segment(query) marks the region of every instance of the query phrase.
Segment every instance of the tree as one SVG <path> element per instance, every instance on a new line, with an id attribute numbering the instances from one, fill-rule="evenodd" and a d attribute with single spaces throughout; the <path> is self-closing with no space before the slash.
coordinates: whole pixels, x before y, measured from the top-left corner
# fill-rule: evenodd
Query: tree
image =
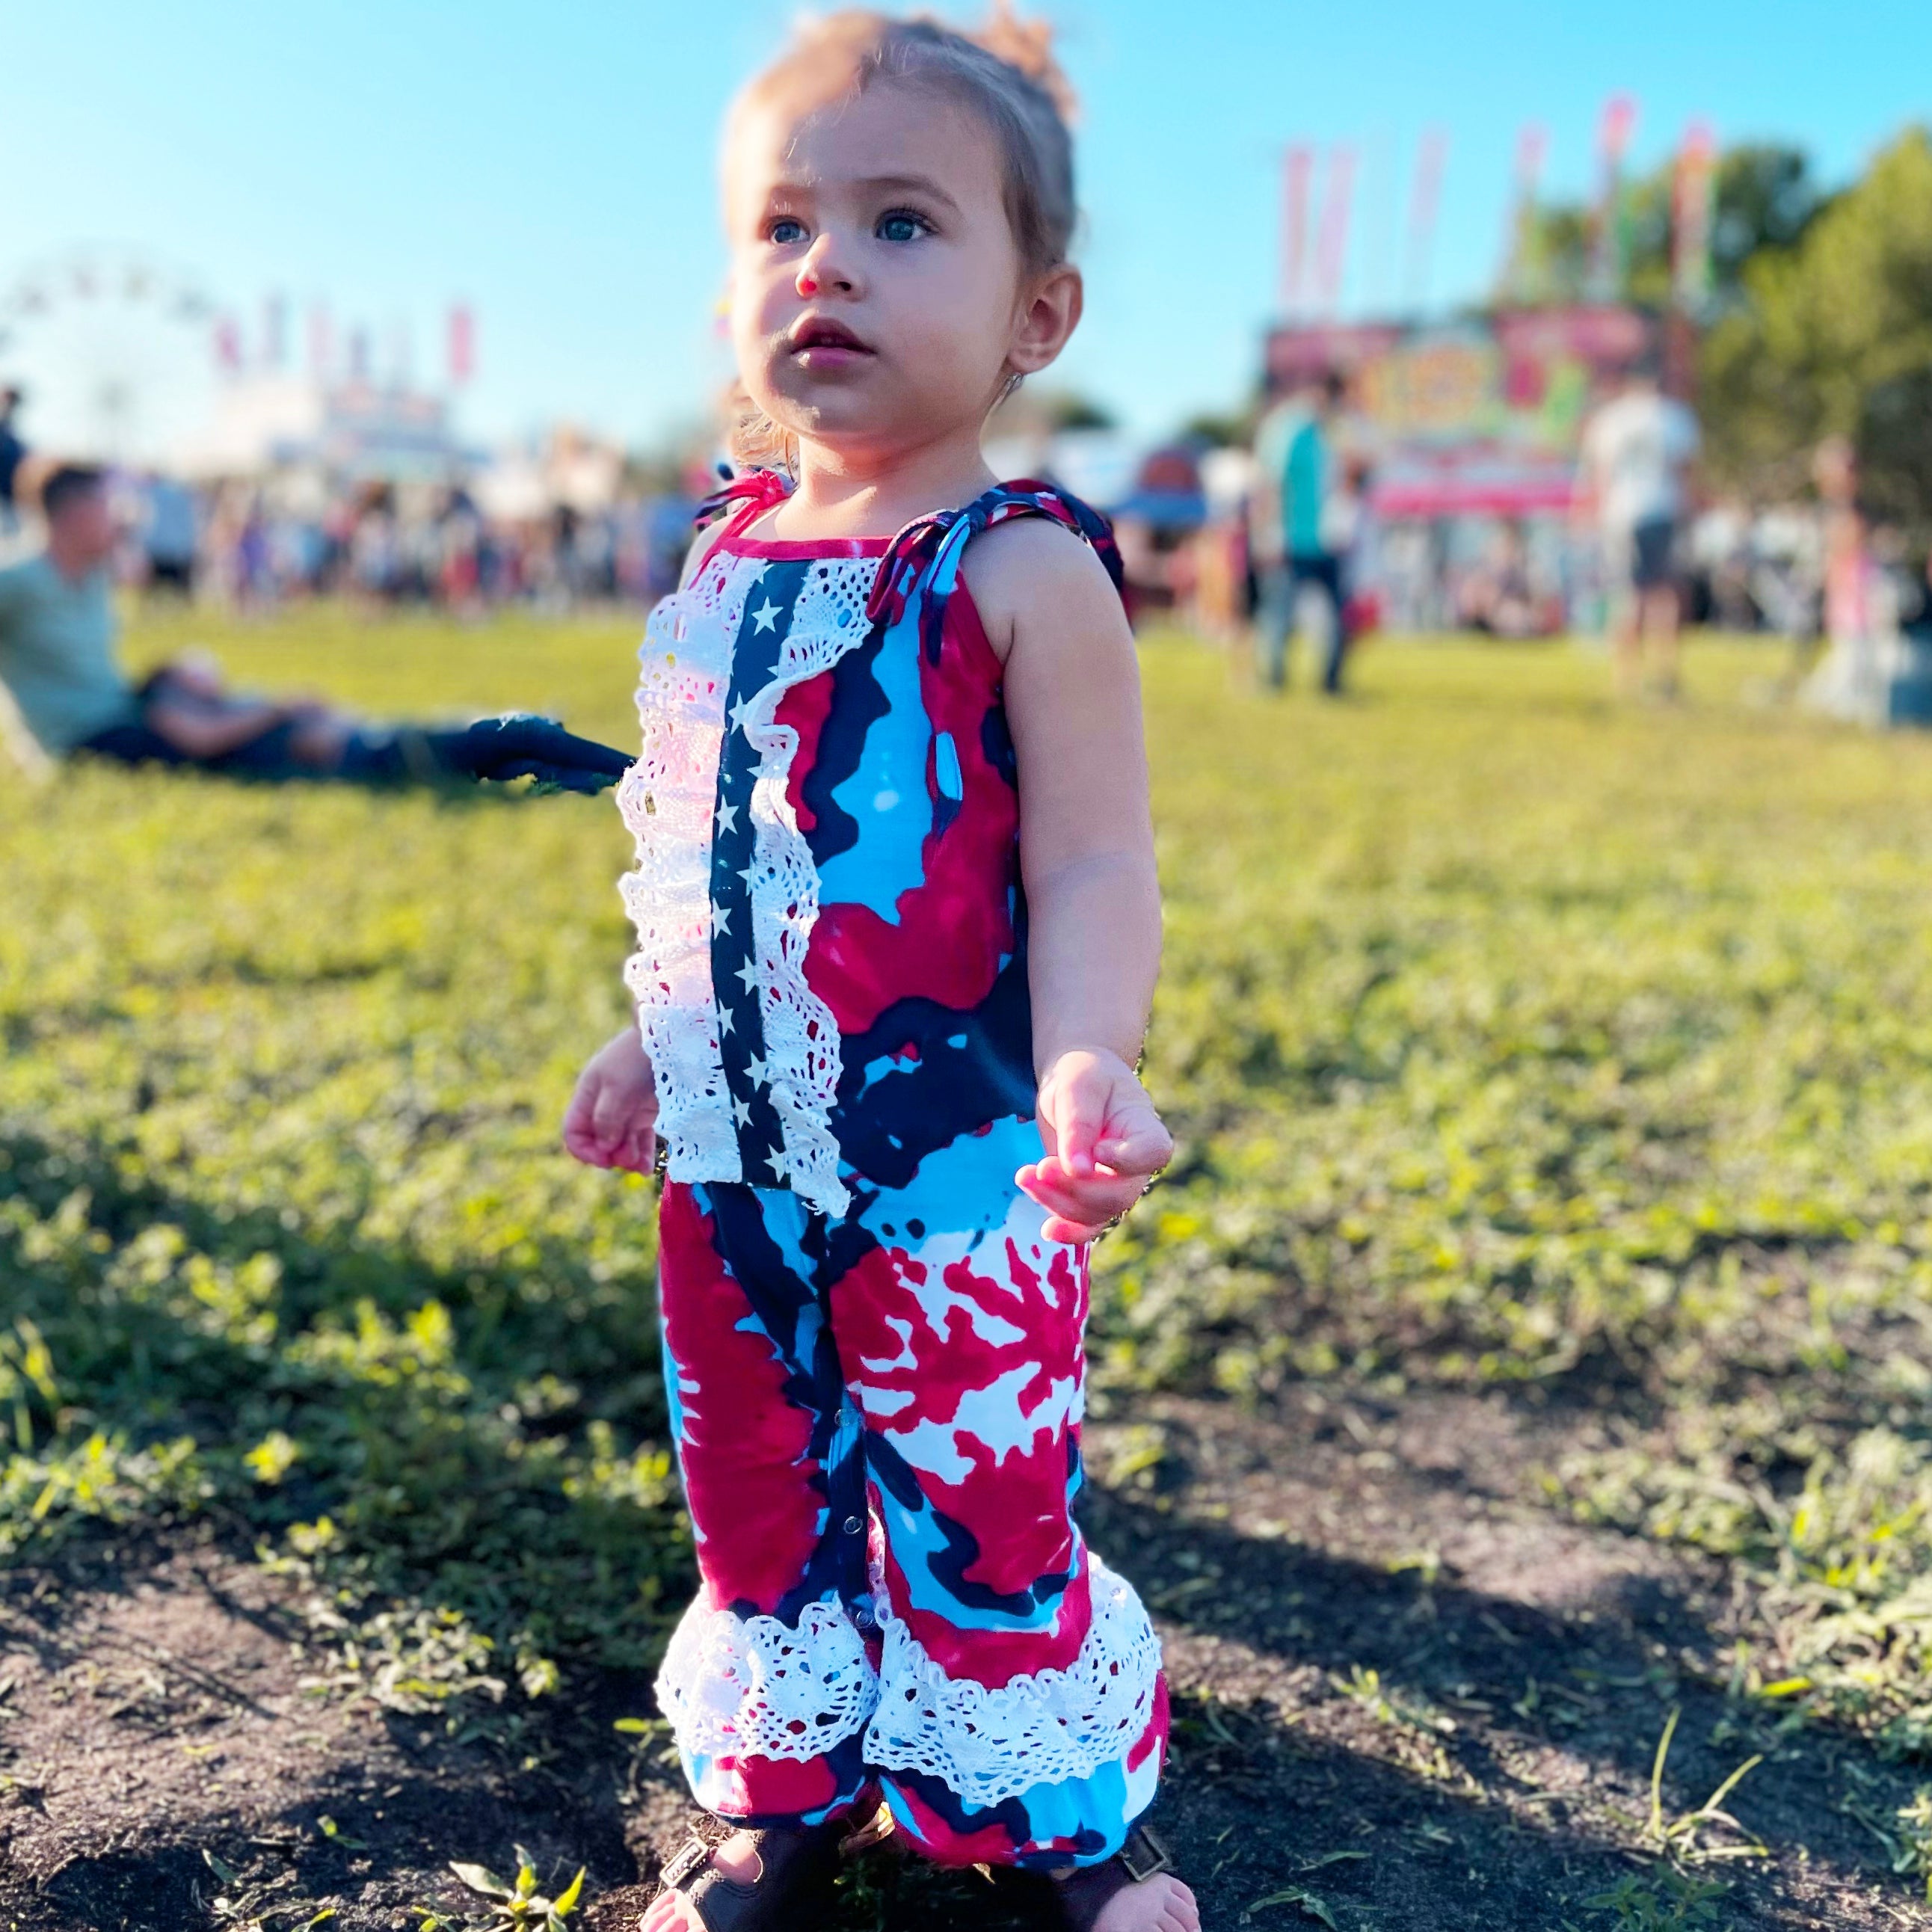
<path id="1" fill-rule="evenodd" d="M 1809 220 L 1795 248 L 1760 247 L 1742 267 L 1743 303 L 1710 332 L 1701 359 L 1702 395 L 1714 467 L 1735 482 L 1761 490 L 1789 491 L 1801 480 L 1811 449 L 1827 434 L 1864 437 L 1869 481 L 1892 493 L 1915 522 L 1932 518 L 1932 506 L 1900 452 L 1932 362 L 1932 136 L 1914 128 L 1878 155 L 1864 177 Z"/>
<path id="2" fill-rule="evenodd" d="M 1789 249 L 1797 244 L 1826 202 L 1810 174 L 1808 158 L 1799 150 L 1772 144 L 1746 145 L 1726 152 L 1720 159 L 1714 196 L 1712 248 L 1714 290 L 1721 297 L 1742 296 L 1744 266 L 1762 249 Z"/>
<path id="3" fill-rule="evenodd" d="M 1906 372 L 1880 386 L 1866 398 L 1856 438 L 1861 463 L 1861 493 L 1868 510 L 1876 518 L 1903 526 L 1923 549 L 1932 538 L 1932 364 Z"/>
<path id="4" fill-rule="evenodd" d="M 1789 248 L 1798 242 L 1825 202 L 1802 151 L 1774 144 L 1754 144 L 1729 150 L 1720 159 L 1714 186 L 1712 229 L 1712 304 L 1720 310 L 1737 306 L 1744 298 L 1742 273 L 1745 263 L 1766 249 Z M 1675 158 L 1624 185 L 1619 214 L 1625 250 L 1624 297 L 1660 308 L 1672 299 Z M 1553 203 L 1536 211 L 1530 238 L 1528 275 L 1533 292 L 1542 298 L 1576 302 L 1587 295 L 1595 214 L 1588 203 Z"/>

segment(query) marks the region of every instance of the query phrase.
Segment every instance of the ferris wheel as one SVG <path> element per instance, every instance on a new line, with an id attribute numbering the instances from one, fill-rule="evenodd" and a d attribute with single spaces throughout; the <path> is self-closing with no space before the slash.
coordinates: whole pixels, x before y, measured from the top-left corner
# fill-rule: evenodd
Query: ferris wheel
<path id="1" fill-rule="evenodd" d="M 0 278 L 0 383 L 16 383 L 26 394 L 22 422 L 30 443 L 44 448 L 128 465 L 162 459 L 207 418 L 214 388 L 213 304 L 194 278 L 129 248 L 79 249 Z"/>

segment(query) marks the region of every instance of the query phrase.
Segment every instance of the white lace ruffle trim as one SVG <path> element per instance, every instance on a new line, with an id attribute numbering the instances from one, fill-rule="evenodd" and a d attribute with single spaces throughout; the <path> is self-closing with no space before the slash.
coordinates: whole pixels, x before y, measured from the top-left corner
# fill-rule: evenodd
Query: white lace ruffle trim
<path id="1" fill-rule="evenodd" d="M 808 1605 L 795 1630 L 772 1616 L 743 1617 L 710 1607 L 701 1598 L 688 1610 L 674 1636 L 656 1684 L 659 1704 L 685 1753 L 707 1757 L 758 1756 L 792 1762 L 816 1758 L 860 1731 L 877 1704 L 878 1682 L 858 1632 L 836 1601 Z"/>
<path id="2" fill-rule="evenodd" d="M 640 652 L 640 677 L 637 698 L 642 739 L 640 754 L 617 787 L 617 805 L 636 844 L 636 866 L 620 884 L 639 943 L 625 970 L 656 1081 L 660 1110 L 658 1125 L 674 1177 L 692 1181 L 737 1181 L 743 1178 L 720 1051 L 711 966 L 710 868 L 717 774 L 724 733 L 732 646 L 748 593 L 760 573 L 752 560 L 713 556 L 686 586 L 653 608 Z"/>
<path id="3" fill-rule="evenodd" d="M 989 1808 L 1033 1786 L 1088 1778 L 1108 1763 L 1125 1760 L 1150 1724 L 1160 1663 L 1160 1643 L 1136 1594 L 1126 1582 L 1090 1556 L 1093 1619 L 1087 1638 L 1070 1668 L 1017 1676 L 998 1689 L 948 1678 L 898 1619 L 881 1617 L 884 1639 L 879 1705 L 867 1732 L 866 1762 L 886 1770 L 915 1770 L 937 1778 L 973 1806 Z"/>
<path id="4" fill-rule="evenodd" d="M 640 942 L 626 972 L 655 1072 L 670 1176 L 682 1181 L 739 1181 L 744 1177 L 723 1070 L 711 961 L 710 867 L 718 768 L 729 729 L 741 728 L 760 760 L 752 800 L 754 871 L 748 882 L 769 1090 L 783 1134 L 785 1169 L 793 1190 L 814 1209 L 836 1216 L 850 1206 L 829 1118 L 842 1066 L 836 1022 L 805 980 L 805 958 L 820 906 L 817 870 L 786 794 L 798 734 L 775 716 L 787 691 L 832 666 L 866 634 L 865 602 L 874 565 L 868 558 L 817 561 L 800 589 L 773 676 L 727 719 L 734 650 L 748 599 L 765 574 L 764 561 L 722 553 L 652 611 L 640 655 L 642 753 L 619 787 L 618 805 L 637 844 L 637 865 L 621 885 Z"/>
<path id="5" fill-rule="evenodd" d="M 686 1613 L 674 1637 L 656 1684 L 659 1703 L 685 1753 L 710 1758 L 755 1755 L 801 1762 L 822 1754 L 864 1728 L 866 1762 L 884 1770 L 914 1770 L 938 1779 L 974 1808 L 992 1808 L 1031 1787 L 1090 1778 L 1109 1762 L 1124 1761 L 1148 1730 L 1160 1663 L 1159 1642 L 1131 1586 L 1090 1558 L 1093 1623 L 1072 1666 L 1016 1677 L 999 1688 L 949 1678 L 899 1619 L 882 1615 L 883 1664 L 875 1676 L 859 1634 L 836 1602 L 810 1605 L 794 1631 L 774 1617 L 742 1618 L 698 1602 Z"/>
<path id="6" fill-rule="evenodd" d="M 778 703 L 793 687 L 830 668 L 866 634 L 865 606 L 875 563 L 866 558 L 815 561 L 800 588 L 775 673 L 747 706 L 741 727 L 760 761 L 752 800 L 755 870 L 749 885 L 770 1096 L 783 1132 L 793 1191 L 820 1213 L 842 1216 L 850 1206 L 850 1192 L 838 1175 L 838 1147 L 829 1123 L 842 1065 L 838 1027 L 829 1006 L 810 988 L 805 976 L 806 956 L 820 908 L 818 871 L 788 797 L 788 782 L 799 742 L 797 731 L 775 718 Z"/>

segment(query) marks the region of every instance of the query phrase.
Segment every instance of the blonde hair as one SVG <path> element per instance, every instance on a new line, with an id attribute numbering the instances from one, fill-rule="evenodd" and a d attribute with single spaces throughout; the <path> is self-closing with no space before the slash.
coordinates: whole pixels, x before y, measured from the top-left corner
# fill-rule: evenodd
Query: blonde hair
<path id="1" fill-rule="evenodd" d="M 854 99 L 876 84 L 898 85 L 923 92 L 972 114 L 993 136 L 1000 158 L 1005 208 L 1024 273 L 1041 275 L 1069 260 L 1078 218 L 1071 129 L 1076 98 L 1052 51 L 1052 28 L 1045 20 L 1020 19 L 1008 0 L 994 0 L 993 10 L 980 28 L 968 34 L 926 14 L 899 18 L 868 8 L 850 8 L 800 23 L 788 48 L 743 88 L 732 106 L 728 129 L 744 110 L 801 82 L 827 101 Z M 741 464 L 789 461 L 789 441 L 738 388 L 731 452 Z"/>

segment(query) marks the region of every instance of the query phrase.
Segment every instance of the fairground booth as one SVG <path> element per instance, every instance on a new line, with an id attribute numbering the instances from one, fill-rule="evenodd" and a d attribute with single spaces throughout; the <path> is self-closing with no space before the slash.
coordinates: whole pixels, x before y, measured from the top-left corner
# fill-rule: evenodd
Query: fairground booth
<path id="1" fill-rule="evenodd" d="M 1367 464 L 1366 508 L 1357 581 L 1376 598 L 1383 624 L 1400 632 L 1472 626 L 1508 635 L 1549 634 L 1600 622 L 1604 591 L 1597 544 L 1572 522 L 1576 465 L 1585 422 L 1630 365 L 1661 347 L 1662 321 L 1632 306 L 1608 304 L 1497 310 L 1440 325 L 1340 324 L 1277 327 L 1266 340 L 1266 387 L 1271 399 L 1290 394 L 1336 370 L 1350 380 L 1350 400 L 1342 441 Z"/>

